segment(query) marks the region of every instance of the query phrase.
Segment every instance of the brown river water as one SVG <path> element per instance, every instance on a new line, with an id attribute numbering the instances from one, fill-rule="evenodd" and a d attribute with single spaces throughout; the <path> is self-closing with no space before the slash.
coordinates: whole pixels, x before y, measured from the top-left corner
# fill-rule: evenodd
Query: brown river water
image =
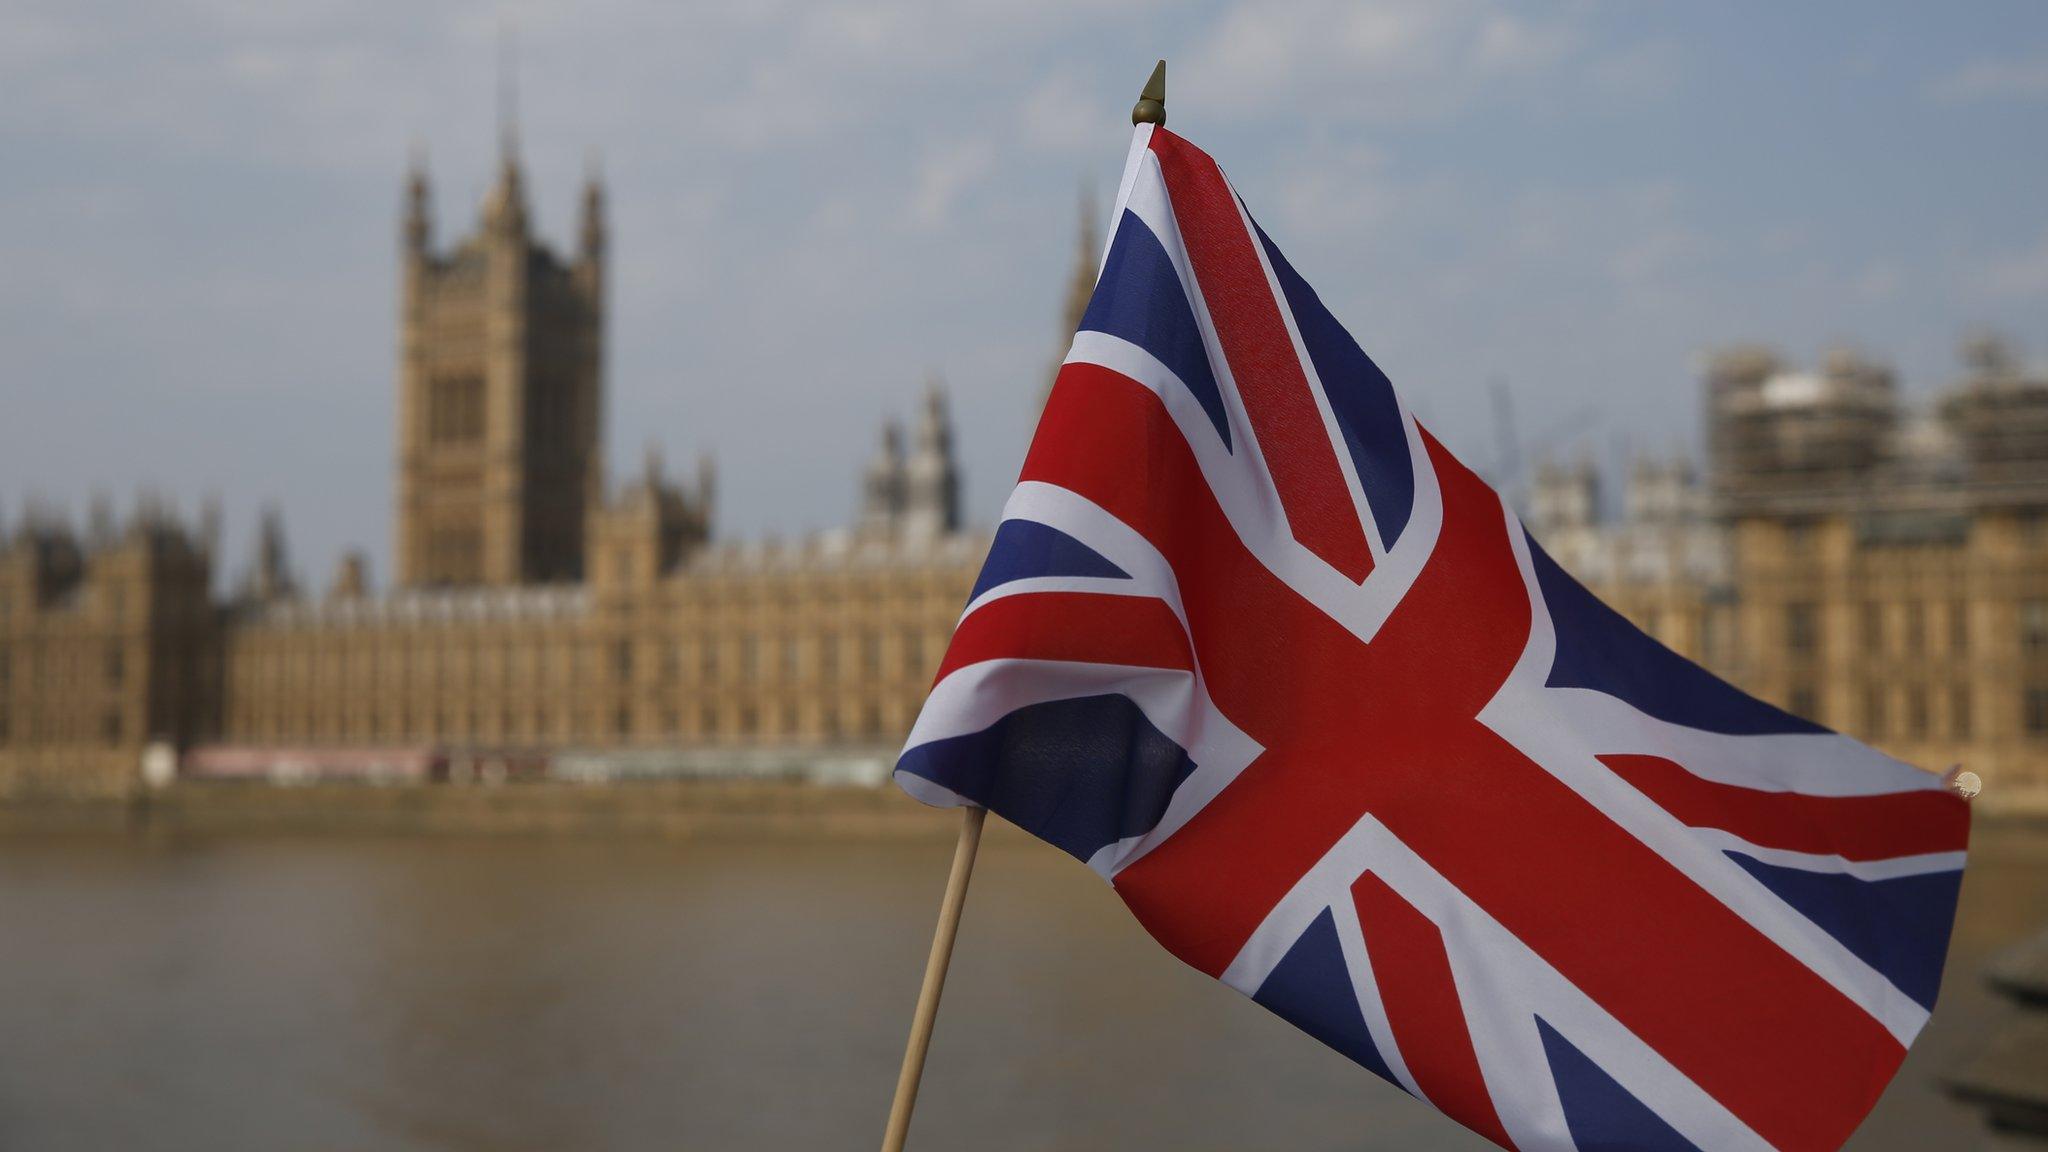
<path id="1" fill-rule="evenodd" d="M 654 839 L 41 835 L 0 837 L 0 1149 L 411 1150 L 874 1148 L 878 1143 L 951 847 L 943 826 L 930 839 Z M 1180 966 L 1148 939 L 1105 886 L 1069 857 L 992 823 L 970 898 L 910 1144 L 913 1149 L 1479 1149 L 1490 1147 L 1229 991 Z M 1973 1117 L 1939 1093 L 1938 1078 L 1981 1044 L 2001 1012 L 1978 978 L 1986 954 L 2048 923 L 2048 830 L 1980 826 L 1941 1007 L 1854 1149 L 1971 1148 Z"/>

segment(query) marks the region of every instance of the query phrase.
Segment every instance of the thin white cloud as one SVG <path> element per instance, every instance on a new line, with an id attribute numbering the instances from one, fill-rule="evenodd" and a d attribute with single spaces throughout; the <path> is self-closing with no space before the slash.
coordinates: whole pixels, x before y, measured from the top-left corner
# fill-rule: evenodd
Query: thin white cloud
<path id="1" fill-rule="evenodd" d="M 1664 261 L 1657 253 L 1673 253 L 1684 246 L 1671 243 L 1669 235 L 1691 230 L 1685 221 L 1683 190 L 1675 183 L 1660 181 L 1576 187 L 1541 186 L 1524 189 L 1513 198 L 1508 215 L 1508 236 L 1516 253 L 1535 260 L 1588 259 L 1591 266 L 1605 267 L 1626 279 Z"/>
<path id="2" fill-rule="evenodd" d="M 1292 108 L 1319 118 L 1404 123 L 1436 119 L 1464 106 L 1491 83 L 1546 74 L 1573 58 L 1584 38 L 1574 15 L 1526 18 L 1481 0 L 1379 0 L 1370 4 L 1344 0 L 1239 0 L 1196 42 L 1186 72 L 1201 77 L 1204 106 L 1243 118 Z"/>
<path id="3" fill-rule="evenodd" d="M 1658 39 L 1621 48 L 1591 61 L 1586 69 L 1586 77 L 1594 92 L 1607 99 L 1626 106 L 1669 96 L 1675 90 L 1682 75 L 1684 54 L 1677 42 L 1667 39 Z"/>
<path id="4" fill-rule="evenodd" d="M 1535 71 L 1547 68 L 1564 59 L 1577 45 L 1580 39 L 1578 29 L 1554 23 L 1536 23 L 1508 13 L 1501 12 L 1489 15 L 1480 23 L 1473 58 L 1484 70 L 1505 72 Z"/>
<path id="5" fill-rule="evenodd" d="M 1655 287 L 1670 281 L 1676 274 L 1712 250 L 1705 238 L 1697 232 L 1682 226 L 1652 229 L 1627 241 L 1606 262 L 1612 276 L 1625 288 L 1640 289 Z"/>
<path id="6" fill-rule="evenodd" d="M 1037 84 L 1021 103 L 1018 117 L 1021 140 L 1033 147 L 1055 153 L 1075 155 L 1102 142 L 1106 108 L 1116 107 L 1098 88 L 1074 70 L 1062 69 Z"/>
<path id="7" fill-rule="evenodd" d="M 1433 216 L 1436 209 L 1450 203 L 1457 192 L 1454 182 L 1443 176 L 1413 175 L 1397 179 L 1383 150 L 1362 144 L 1349 147 L 1323 147 L 1298 153 L 1275 164 L 1275 218 L 1270 228 L 1277 240 L 1346 246 L 1364 252 L 1386 237 L 1389 229 L 1427 224 L 1417 216 Z"/>
<path id="8" fill-rule="evenodd" d="M 2021 57 L 1985 58 L 1972 62 L 1937 79 L 1928 87 L 1928 94 L 1939 103 L 1968 104 L 1996 101 L 2031 101 L 2048 99 L 2048 50 Z"/>
<path id="9" fill-rule="evenodd" d="M 908 219 L 912 226 L 924 230 L 937 230 L 949 224 L 956 203 L 962 195 L 987 177 L 994 167 L 996 156 L 994 142 L 983 135 L 949 143 L 935 149 L 925 156 L 914 173 L 912 191 L 908 199 Z"/>

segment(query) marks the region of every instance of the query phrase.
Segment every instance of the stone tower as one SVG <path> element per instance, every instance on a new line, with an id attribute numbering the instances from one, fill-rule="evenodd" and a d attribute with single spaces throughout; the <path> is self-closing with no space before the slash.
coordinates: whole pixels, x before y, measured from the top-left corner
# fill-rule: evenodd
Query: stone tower
<path id="1" fill-rule="evenodd" d="M 255 555 L 245 581 L 244 599 L 255 602 L 265 602 L 292 598 L 297 592 L 297 584 L 291 570 L 282 514 L 275 507 L 267 507 L 262 513 L 255 548 Z"/>
<path id="2" fill-rule="evenodd" d="M 911 451 L 903 466 L 904 512 L 902 528 L 907 536 L 925 538 L 953 533 L 960 528 L 958 470 L 953 451 L 953 435 L 943 385 L 937 379 L 930 381 L 914 433 Z"/>
<path id="3" fill-rule="evenodd" d="M 1102 243 L 1097 224 L 1093 198 L 1084 190 L 1080 199 L 1077 250 L 1063 305 L 1060 343 L 1041 395 L 1041 408 L 1049 397 L 1053 383 L 1089 305 L 1097 282 Z"/>
<path id="4" fill-rule="evenodd" d="M 862 503 L 858 526 L 859 535 L 868 538 L 893 537 L 899 529 L 905 506 L 906 492 L 905 460 L 900 426 L 893 420 L 884 423 L 877 453 L 864 472 L 862 484 Z"/>
<path id="5" fill-rule="evenodd" d="M 606 230 L 603 191 L 594 172 L 583 193 L 578 248 L 572 260 L 559 257 L 533 235 L 516 148 L 507 132 L 498 176 L 476 233 L 446 251 L 434 248 L 427 175 L 417 163 L 409 179 L 402 239 L 402 302 L 398 421 L 397 579 L 407 586 L 505 585 L 579 580 L 584 572 L 586 510 L 601 497 L 602 328 Z"/>
<path id="6" fill-rule="evenodd" d="M 1096 287 L 1102 245 L 1093 197 L 1084 190 L 1079 203 L 1078 230 L 1078 244 L 1063 309 L 1063 329 L 1069 338 L 1078 328 Z"/>

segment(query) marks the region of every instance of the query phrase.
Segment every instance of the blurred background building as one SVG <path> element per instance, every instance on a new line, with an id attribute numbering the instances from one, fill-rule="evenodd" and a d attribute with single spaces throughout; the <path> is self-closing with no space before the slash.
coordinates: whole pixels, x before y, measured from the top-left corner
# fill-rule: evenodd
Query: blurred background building
<path id="1" fill-rule="evenodd" d="M 2048 787 L 2048 378 L 2023 372 L 2016 357 L 1994 337 L 1975 337 L 1963 348 L 1964 372 L 1929 411 L 1908 411 L 1889 369 L 1844 350 L 1830 354 L 1816 371 L 1799 371 L 1765 349 L 1736 348 L 1711 356 L 1704 377 L 1709 471 L 1700 479 L 1686 462 L 1637 462 L 1630 470 L 1618 518 L 1602 519 L 1598 475 L 1590 464 L 1540 466 L 1531 489 L 1529 526 L 1562 564 L 1658 640 L 1791 712 L 1858 736 L 1910 762 L 1937 769 L 1959 762 L 1982 774 L 2004 801 L 2037 804 Z"/>
<path id="2" fill-rule="evenodd" d="M 446 249 L 435 246 L 426 171 L 409 175 L 402 228 L 395 584 L 375 592 L 361 553 L 348 554 L 323 593 L 303 588 L 290 566 L 281 518 L 264 518 L 255 557 L 230 597 L 213 596 L 218 525 L 186 523 L 152 498 L 118 531 L 102 508 L 83 532 L 35 508 L 0 541 L 0 791 L 106 793 L 132 788 L 145 744 L 170 743 L 195 774 L 519 772 L 560 758 L 585 774 L 764 771 L 827 748 L 885 755 L 908 729 L 987 544 L 961 525 L 959 474 L 944 386 L 932 380 L 906 442 L 892 421 L 864 478 L 857 525 L 794 543 L 714 543 L 715 469 L 707 456 L 690 483 L 672 479 L 652 449 L 639 476 L 607 492 L 602 452 L 605 194 L 594 177 L 583 190 L 577 251 L 565 259 L 531 231 L 520 162 L 508 145 L 476 232 Z"/>
<path id="3" fill-rule="evenodd" d="M 892 421 L 862 478 L 856 522 L 794 543 L 715 540 L 715 472 L 708 456 L 684 483 L 651 451 L 637 477 L 608 490 L 603 447 L 606 200 L 595 176 L 583 188 L 575 253 L 561 256 L 532 232 L 521 165 L 509 140 L 474 234 L 438 247 L 425 169 L 409 175 L 402 220 L 395 582 L 376 591 L 361 553 L 346 555 L 324 591 L 303 589 L 289 563 L 282 520 L 266 517 L 252 563 L 231 596 L 215 596 L 217 513 L 187 524 L 158 500 L 143 501 L 122 527 L 100 506 L 81 529 L 33 508 L 0 536 L 0 790 L 117 793 L 134 786 L 145 745 L 169 745 L 196 775 L 355 772 L 432 775 L 761 773 L 850 756 L 877 779 L 910 725 L 988 544 L 964 527 L 946 393 L 934 380 L 907 435 Z M 1753 347 L 1718 353 L 1705 367 L 1708 456 L 1704 475 L 1685 460 L 1633 462 L 1612 518 L 1592 463 L 1538 465 L 1528 492 L 1527 523 L 1558 561 L 1653 636 L 1763 698 L 1934 769 L 1961 761 L 1987 778 L 1993 804 L 2048 800 L 2048 383 L 1988 336 L 1968 342 L 1964 374 L 1929 412 L 1907 411 L 1888 368 L 1840 351 L 1809 372 Z M 1098 242 L 1087 211 L 1066 304 L 1070 332 L 1086 304 Z"/>

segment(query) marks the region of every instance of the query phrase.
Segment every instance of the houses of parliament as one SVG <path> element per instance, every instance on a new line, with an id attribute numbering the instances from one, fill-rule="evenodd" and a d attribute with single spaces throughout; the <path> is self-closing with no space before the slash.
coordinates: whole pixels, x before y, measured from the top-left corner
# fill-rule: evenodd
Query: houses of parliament
<path id="1" fill-rule="evenodd" d="M 934 384 L 905 436 L 891 423 L 859 483 L 853 524 L 791 544 L 722 541 L 714 533 L 715 473 L 708 459 L 685 481 L 652 456 L 628 483 L 609 484 L 601 439 L 608 233 L 603 188 L 585 186 L 573 253 L 559 253 L 534 234 L 517 154 L 507 147 L 473 234 L 447 245 L 435 236 L 427 174 L 416 168 L 406 184 L 400 239 L 401 338 L 397 380 L 395 580 L 372 590 L 360 554 L 346 556 L 325 589 L 302 589 L 288 566 L 279 518 L 266 517 L 248 575 L 229 596 L 216 592 L 218 515 L 190 522 L 147 500 L 122 522 L 100 507 L 80 526 L 35 509 L 0 528 L 0 794 L 124 794 L 141 787 L 146 750 L 197 769 L 273 764 L 604 765 L 608 774 L 767 770 L 779 764 L 853 758 L 885 765 L 910 726 L 987 548 L 988 535 L 964 528 L 946 396 Z M 1888 369 L 1844 352 L 1802 371 L 1757 348 L 1716 355 L 1704 376 L 1708 466 L 1638 462 L 1613 517 L 1590 465 L 1538 467 L 1524 517 L 1558 560 L 1647 632 L 1754 693 L 1936 771 L 1960 761 L 1986 779 L 1986 802 L 2048 807 L 2048 380 L 1988 338 L 1967 347 L 1962 375 L 1929 411 L 1908 410 Z M 1097 248 L 1085 224 L 1066 316 L 1076 326 L 1092 285 Z"/>

